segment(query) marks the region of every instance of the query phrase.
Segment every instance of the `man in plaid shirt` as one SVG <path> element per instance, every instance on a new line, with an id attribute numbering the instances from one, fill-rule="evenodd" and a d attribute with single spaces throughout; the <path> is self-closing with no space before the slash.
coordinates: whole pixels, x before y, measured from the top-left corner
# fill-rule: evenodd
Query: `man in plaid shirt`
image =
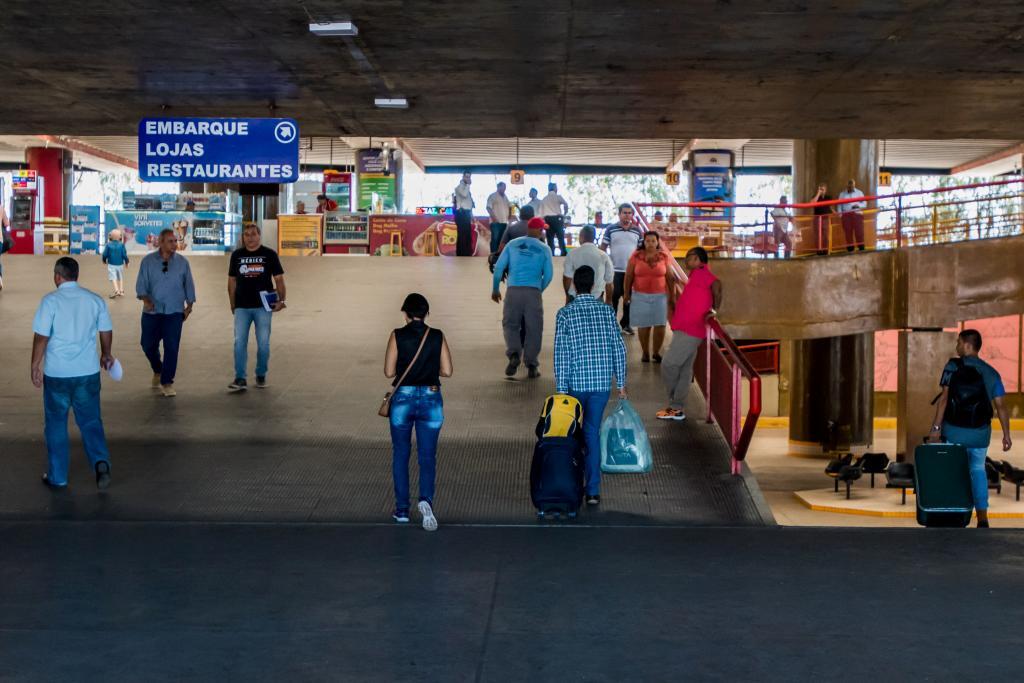
<path id="1" fill-rule="evenodd" d="M 605 407 L 610 397 L 610 388 L 613 376 L 617 379 L 620 398 L 626 398 L 626 353 L 614 311 L 610 306 L 596 299 L 592 294 L 595 274 L 590 266 L 581 266 L 574 272 L 573 281 L 577 296 L 573 302 L 557 311 L 554 356 L 556 392 L 570 394 L 580 401 L 583 409 L 583 431 L 587 450 L 585 468 L 587 505 L 600 504 L 600 427 Z"/>

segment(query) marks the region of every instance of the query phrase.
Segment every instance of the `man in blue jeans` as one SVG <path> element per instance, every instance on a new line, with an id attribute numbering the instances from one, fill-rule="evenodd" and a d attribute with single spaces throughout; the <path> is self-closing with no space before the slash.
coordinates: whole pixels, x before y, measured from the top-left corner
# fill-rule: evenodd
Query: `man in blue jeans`
<path id="1" fill-rule="evenodd" d="M 998 372 L 978 357 L 982 344 L 982 335 L 975 329 L 965 329 L 959 333 L 956 347 L 957 357 L 945 365 L 940 381 L 942 391 L 937 400 L 935 416 L 928 441 L 944 441 L 964 446 L 968 453 L 972 490 L 979 528 L 988 527 L 988 482 L 985 469 L 986 456 L 991 437 L 992 404 L 994 403 L 1003 432 L 1002 441 L 1003 452 L 1012 448 L 1008 411 L 1003 398 L 1006 393 Z"/>
<path id="2" fill-rule="evenodd" d="M 284 310 L 286 293 L 283 270 L 277 252 L 262 245 L 260 227 L 255 223 L 246 223 L 243 228 L 243 246 L 232 253 L 229 264 L 228 283 L 229 300 L 234 319 L 234 354 L 235 378 L 229 386 L 230 391 L 244 391 L 247 387 L 248 340 L 250 327 L 255 326 L 257 346 L 257 359 L 255 371 L 257 388 L 265 388 L 269 359 L 272 314 Z M 270 306 L 270 299 L 264 306 L 264 297 L 274 294 L 275 302 Z"/>
<path id="3" fill-rule="evenodd" d="M 178 237 L 173 229 L 165 229 L 159 234 L 158 249 L 141 260 L 136 283 L 137 298 L 143 301 L 141 345 L 154 373 L 152 383 L 154 388 L 159 388 L 165 397 L 177 396 L 174 384 L 183 322 L 190 316 L 196 298 L 194 282 L 188 260 L 177 253 Z M 160 353 L 161 341 L 163 345 L 163 358 Z"/>
<path id="4" fill-rule="evenodd" d="M 573 302 L 559 310 L 556 317 L 554 368 L 557 393 L 568 393 L 579 400 L 583 409 L 583 429 L 587 451 L 585 465 L 586 499 L 587 505 L 598 505 L 600 501 L 600 428 L 613 377 L 617 379 L 620 398 L 626 398 L 626 353 L 614 309 L 594 297 L 592 293 L 595 276 L 594 270 L 588 266 L 581 266 L 573 273 L 573 283 L 577 294 Z"/>
<path id="5" fill-rule="evenodd" d="M 110 483 L 110 458 L 105 439 L 100 407 L 100 367 L 108 369 L 114 364 L 111 353 L 112 337 L 112 324 L 105 301 L 94 293 L 78 286 L 79 264 L 71 257 L 62 257 L 55 263 L 54 280 L 57 290 L 43 297 L 33 320 L 34 334 L 31 367 L 31 378 L 33 385 L 44 390 L 45 437 L 48 455 L 48 468 L 42 479 L 44 484 L 54 490 L 67 488 L 69 461 L 68 411 L 72 408 L 81 432 L 84 448 L 100 489 L 106 489 Z M 96 335 L 100 337 L 101 357 L 96 354 Z"/>

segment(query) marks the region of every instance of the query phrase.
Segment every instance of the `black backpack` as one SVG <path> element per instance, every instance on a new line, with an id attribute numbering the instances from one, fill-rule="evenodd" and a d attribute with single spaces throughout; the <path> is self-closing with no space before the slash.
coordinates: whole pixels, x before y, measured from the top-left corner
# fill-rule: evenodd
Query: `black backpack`
<path id="1" fill-rule="evenodd" d="M 982 374 L 976 367 L 966 365 L 961 358 L 955 358 L 956 369 L 950 377 L 948 387 L 948 398 L 943 418 L 946 423 L 963 428 L 979 428 L 990 424 L 994 414 Z"/>

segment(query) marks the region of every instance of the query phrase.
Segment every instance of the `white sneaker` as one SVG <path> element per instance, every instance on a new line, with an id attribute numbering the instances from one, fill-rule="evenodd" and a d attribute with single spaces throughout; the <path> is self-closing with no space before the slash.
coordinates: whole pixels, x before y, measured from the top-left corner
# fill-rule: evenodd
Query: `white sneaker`
<path id="1" fill-rule="evenodd" d="M 438 522 L 433 513 L 430 503 L 426 501 L 420 501 L 418 504 L 418 509 L 423 518 L 422 523 L 423 529 L 427 531 L 436 531 L 438 528 Z"/>

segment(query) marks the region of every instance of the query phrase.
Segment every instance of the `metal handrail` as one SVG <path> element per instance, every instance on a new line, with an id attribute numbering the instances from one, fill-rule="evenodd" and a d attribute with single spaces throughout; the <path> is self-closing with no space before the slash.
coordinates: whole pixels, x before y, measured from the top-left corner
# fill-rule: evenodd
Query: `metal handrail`
<path id="1" fill-rule="evenodd" d="M 761 382 L 759 375 L 716 318 L 712 318 L 708 323 L 705 341 L 701 350 L 704 355 L 703 376 L 697 374 L 697 380 L 704 394 L 707 408 L 707 423 L 716 422 L 723 433 L 732 453 L 731 474 L 741 475 L 741 464 L 745 457 L 762 409 Z M 713 380 L 713 359 L 717 356 L 729 366 L 728 386 L 719 386 Z M 749 405 L 745 420 L 741 420 L 742 404 L 741 386 L 743 376 L 748 380 Z M 721 411 L 715 409 L 717 391 L 726 389 L 731 400 Z"/>
<path id="2" fill-rule="evenodd" d="M 899 199 L 910 196 L 930 194 L 937 194 L 983 187 L 990 187 L 1024 183 L 1024 176 L 1001 181 L 995 181 L 904 192 L 885 195 L 866 195 L 862 197 L 847 199 L 838 199 L 816 202 L 797 202 L 784 205 L 759 203 L 701 202 L 632 202 L 634 207 L 704 208 L 712 209 L 731 208 L 774 208 L 779 207 L 801 209 L 889 199 Z"/>

